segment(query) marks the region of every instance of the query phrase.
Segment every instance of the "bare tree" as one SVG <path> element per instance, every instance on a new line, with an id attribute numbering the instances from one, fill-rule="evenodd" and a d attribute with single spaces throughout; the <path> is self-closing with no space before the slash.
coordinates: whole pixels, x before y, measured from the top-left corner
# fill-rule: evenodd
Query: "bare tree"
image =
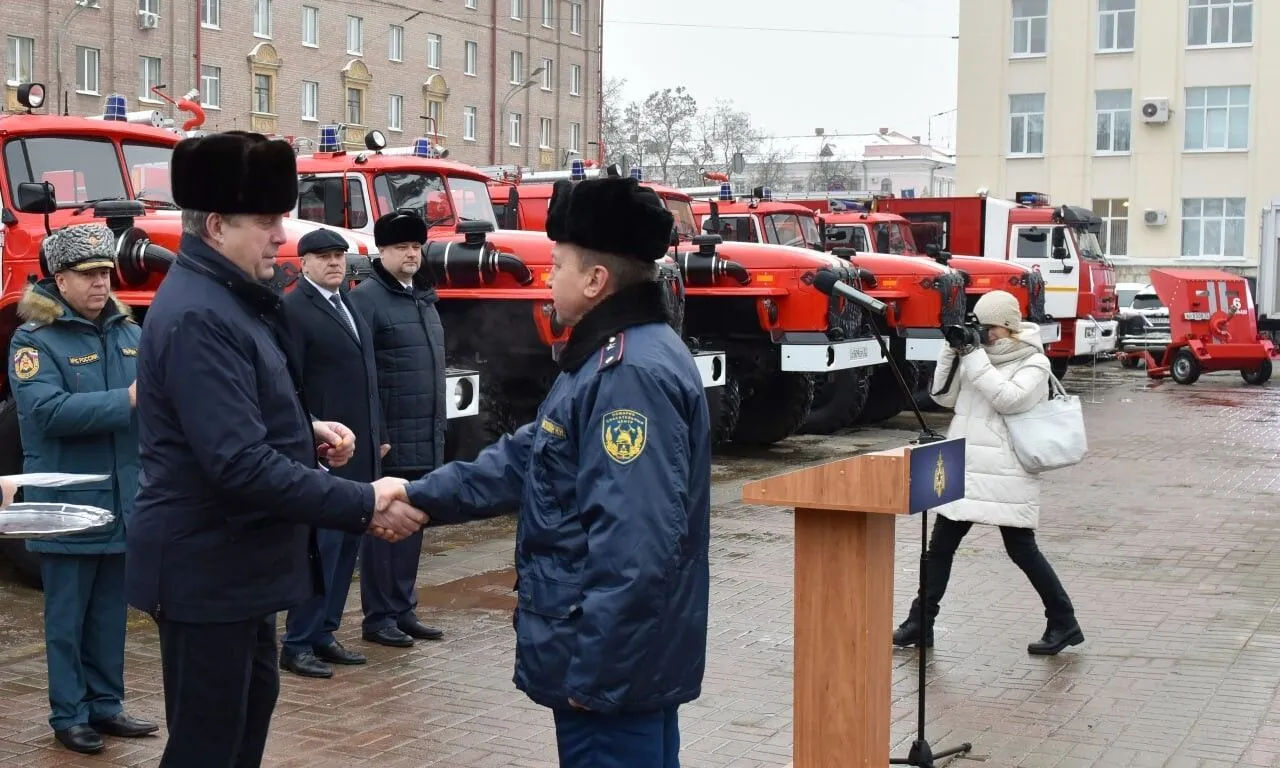
<path id="1" fill-rule="evenodd" d="M 640 158 L 651 157 L 655 159 L 663 181 L 667 181 L 668 169 L 674 156 L 692 140 L 694 119 L 697 113 L 697 102 L 684 86 L 652 92 L 641 105 L 633 102 L 626 107 L 624 121 L 632 127 L 636 154 Z"/>
<path id="2" fill-rule="evenodd" d="M 816 164 L 810 172 L 807 182 L 809 189 L 819 191 L 853 190 L 855 186 L 855 180 L 856 168 L 853 162 L 834 159 L 833 157 L 820 155 Z"/>
<path id="3" fill-rule="evenodd" d="M 682 154 L 688 158 L 692 166 L 688 175 L 693 176 L 688 181 L 692 183 L 700 183 L 702 171 L 731 172 L 733 157 L 740 151 L 744 156 L 756 152 L 763 140 L 762 134 L 752 123 L 750 114 L 736 108 L 731 100 L 718 100 L 710 111 L 703 111 L 697 117 L 691 141 L 683 147 Z"/>
<path id="4" fill-rule="evenodd" d="M 633 149 L 628 141 L 630 134 L 627 123 L 627 108 L 623 92 L 627 81 L 622 78 L 610 77 L 605 81 L 603 93 L 603 116 L 601 128 L 601 138 L 605 145 L 604 164 L 621 163 L 624 155 L 628 155 L 628 149 Z"/>
<path id="5" fill-rule="evenodd" d="M 770 140 L 770 144 L 761 151 L 751 171 L 751 186 L 768 187 L 775 190 L 782 190 L 787 183 L 786 165 L 792 160 L 794 153 L 790 147 L 780 148 Z"/>

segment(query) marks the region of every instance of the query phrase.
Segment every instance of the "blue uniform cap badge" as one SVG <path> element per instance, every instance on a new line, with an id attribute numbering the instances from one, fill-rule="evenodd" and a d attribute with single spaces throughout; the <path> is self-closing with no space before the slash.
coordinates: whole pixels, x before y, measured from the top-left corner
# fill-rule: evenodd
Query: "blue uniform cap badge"
<path id="1" fill-rule="evenodd" d="M 647 417 L 638 411 L 627 409 L 616 409 L 605 414 L 602 421 L 602 441 L 605 451 L 614 462 L 621 464 L 628 464 L 638 458 L 644 450 L 647 440 Z"/>

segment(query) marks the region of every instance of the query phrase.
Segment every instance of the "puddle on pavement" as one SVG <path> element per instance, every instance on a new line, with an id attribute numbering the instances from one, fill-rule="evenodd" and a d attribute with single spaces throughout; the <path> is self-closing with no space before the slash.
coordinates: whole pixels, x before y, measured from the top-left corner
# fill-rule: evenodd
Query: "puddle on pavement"
<path id="1" fill-rule="evenodd" d="M 514 567 L 484 573 L 435 586 L 418 588 L 419 607 L 447 610 L 514 610 L 516 603 L 514 588 L 515 578 Z"/>

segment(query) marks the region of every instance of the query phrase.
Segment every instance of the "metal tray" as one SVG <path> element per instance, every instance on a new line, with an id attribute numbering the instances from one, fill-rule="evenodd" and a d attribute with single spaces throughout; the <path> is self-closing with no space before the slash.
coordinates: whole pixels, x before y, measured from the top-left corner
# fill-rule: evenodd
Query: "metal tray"
<path id="1" fill-rule="evenodd" d="M 109 527 L 116 518 L 110 510 L 89 506 L 60 503 L 31 503 L 15 503 L 0 511 L 0 539 L 37 539 L 89 532 Z"/>

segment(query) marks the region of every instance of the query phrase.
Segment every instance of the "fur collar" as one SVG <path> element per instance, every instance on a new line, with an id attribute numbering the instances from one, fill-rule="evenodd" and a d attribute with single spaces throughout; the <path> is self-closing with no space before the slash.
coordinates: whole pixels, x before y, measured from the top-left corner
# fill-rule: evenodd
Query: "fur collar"
<path id="1" fill-rule="evenodd" d="M 56 284 L 50 277 L 37 283 L 28 284 L 17 307 L 17 313 L 23 321 L 36 323 L 42 326 L 51 324 L 56 321 L 68 317 L 71 311 L 57 290 Z M 113 294 L 109 294 L 110 303 L 106 311 L 114 304 L 114 310 L 128 320 L 133 320 L 132 310 Z"/>

